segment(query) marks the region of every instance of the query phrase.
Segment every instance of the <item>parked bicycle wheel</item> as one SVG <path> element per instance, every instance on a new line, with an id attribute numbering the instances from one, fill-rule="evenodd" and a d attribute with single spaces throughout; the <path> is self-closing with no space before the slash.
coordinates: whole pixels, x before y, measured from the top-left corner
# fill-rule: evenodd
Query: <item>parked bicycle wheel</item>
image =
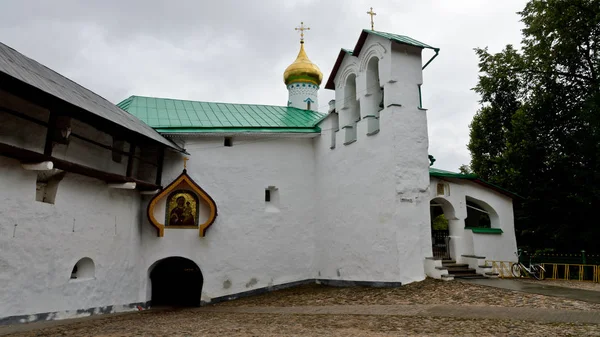
<path id="1" fill-rule="evenodd" d="M 532 276 L 538 280 L 542 280 L 543 278 L 542 270 L 544 270 L 545 271 L 543 267 L 540 265 L 532 265 L 531 268 L 532 272 Z"/>
<path id="2" fill-rule="evenodd" d="M 531 273 L 530 271 L 531 276 L 533 276 L 536 280 L 540 280 L 541 278 L 541 273 L 539 269 L 536 265 L 533 265 L 529 268 L 531 268 Z"/>
<path id="3" fill-rule="evenodd" d="M 521 268 L 519 264 L 518 263 L 514 263 L 511 268 L 512 275 L 516 278 L 520 278 L 521 276 Z"/>

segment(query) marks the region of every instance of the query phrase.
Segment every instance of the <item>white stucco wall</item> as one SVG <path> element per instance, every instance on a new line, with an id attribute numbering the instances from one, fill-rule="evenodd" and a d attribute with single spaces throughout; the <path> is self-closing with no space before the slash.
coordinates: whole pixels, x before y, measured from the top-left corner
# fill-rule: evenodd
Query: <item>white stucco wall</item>
<path id="1" fill-rule="evenodd" d="M 137 290 L 139 286 L 137 276 L 141 272 L 136 262 L 138 258 L 139 198 L 137 191 L 130 191 L 109 189 L 104 182 L 68 173 L 60 184 L 54 205 L 35 201 L 36 173 L 22 169 L 19 162 L 5 157 L 0 157 L 0 240 L 0 317 L 82 309 L 138 302 Z M 83 257 L 90 257 L 95 263 L 95 280 L 69 280 L 73 266 Z"/>
<path id="2" fill-rule="evenodd" d="M 367 137 L 367 119 L 360 120 L 356 125 L 356 142 L 344 146 L 344 129 L 336 132 L 336 149 L 330 149 L 330 143 L 333 119 L 329 119 L 322 123 L 323 136 L 315 140 L 317 176 L 317 201 L 322 206 L 318 211 L 318 224 L 316 228 L 317 255 L 316 277 L 333 279 L 395 282 L 407 283 L 423 279 L 425 275 L 423 258 L 431 245 L 429 229 L 428 169 L 427 150 L 428 146 L 426 112 L 418 109 L 418 85 L 422 80 L 421 76 L 420 53 L 406 46 L 400 48 L 392 47 L 391 42 L 369 35 L 358 58 L 350 55 L 345 56 L 335 80 L 336 88 L 336 108 L 340 114 L 339 121 L 340 127 L 353 122 L 351 110 L 360 105 L 360 116 L 364 117 L 368 110 L 364 110 L 362 101 L 371 99 L 366 88 L 366 66 L 372 57 L 379 57 L 380 81 L 385 88 L 385 109 L 380 112 L 380 133 Z M 346 78 L 356 76 L 356 98 L 362 102 L 358 104 L 347 101 Z"/>
<path id="3" fill-rule="evenodd" d="M 197 229 L 165 229 L 165 237 L 157 238 L 155 228 L 144 218 L 142 226 L 142 239 L 141 264 L 146 270 L 157 261 L 170 256 L 181 256 L 194 261 L 201 269 L 204 279 L 202 301 L 209 301 L 213 298 L 279 284 L 312 278 L 314 252 L 315 200 L 315 172 L 312 139 L 302 138 L 245 138 L 234 137 L 232 147 L 223 147 L 223 137 L 210 138 L 189 138 L 185 140 L 186 150 L 191 154 L 187 173 L 217 202 L 218 216 L 215 222 L 208 230 L 204 238 L 199 238 Z M 183 171 L 181 156 L 174 155 L 166 157 L 163 181 L 166 186 Z M 278 188 L 279 198 L 278 212 L 268 211 L 265 202 L 265 187 L 274 186 Z M 140 290 L 147 300 L 151 300 L 147 272 L 140 282 Z M 147 197 L 144 206 L 150 201 Z"/>
<path id="4" fill-rule="evenodd" d="M 449 209 L 453 210 L 454 216 L 447 217 L 449 221 L 451 257 L 462 262 L 462 254 L 482 256 L 487 260 L 506 261 L 516 261 L 516 254 L 517 248 L 514 227 L 514 217 L 512 199 L 505 195 L 467 180 L 457 179 L 441 180 L 449 186 L 449 195 L 436 195 L 436 187 L 440 179 L 432 177 L 430 188 L 430 200 L 433 199 L 446 201 L 450 208 L 444 207 L 445 215 Z M 491 227 L 502 229 L 503 234 L 486 234 L 474 233 L 470 230 L 465 228 L 464 220 L 467 216 L 466 197 L 474 199 L 487 211 L 491 213 L 492 222 Z"/>

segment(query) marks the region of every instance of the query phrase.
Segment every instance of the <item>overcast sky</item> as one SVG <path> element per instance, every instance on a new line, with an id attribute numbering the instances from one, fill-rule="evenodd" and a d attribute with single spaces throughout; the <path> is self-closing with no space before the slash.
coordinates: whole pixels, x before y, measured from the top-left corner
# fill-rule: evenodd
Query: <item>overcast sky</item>
<path id="1" fill-rule="evenodd" d="M 494 52 L 499 51 L 507 44 L 519 45 L 522 25 L 516 12 L 522 10 L 526 0 L 273 0 L 253 1 L 231 0 L 208 1 L 112 0 L 92 1 L 70 0 L 0 0 L 0 41 L 62 74 L 115 103 L 133 95 L 175 98 L 218 102 L 287 105 L 287 92 L 282 77 L 283 71 L 297 57 L 299 36 L 294 29 L 302 21 L 312 29 L 306 34 L 306 50 L 309 57 L 324 73 L 323 87 L 328 78 L 340 48 L 353 48 L 363 28 L 370 28 L 370 19 L 366 13 L 372 6 L 376 13 L 374 29 L 408 36 L 441 49 L 440 54 L 424 71 L 423 106 L 427 108 L 430 144 L 429 153 L 436 157 L 435 167 L 456 171 L 461 164 L 468 164 L 471 158 L 467 149 L 469 124 L 478 108 L 478 96 L 471 90 L 477 82 L 478 69 L 473 47 L 488 47 Z M 319 94 L 320 111 L 327 111 L 327 101 L 334 98 L 333 91 L 322 89 Z M 425 61 L 434 53 L 428 50 L 423 53 Z"/>

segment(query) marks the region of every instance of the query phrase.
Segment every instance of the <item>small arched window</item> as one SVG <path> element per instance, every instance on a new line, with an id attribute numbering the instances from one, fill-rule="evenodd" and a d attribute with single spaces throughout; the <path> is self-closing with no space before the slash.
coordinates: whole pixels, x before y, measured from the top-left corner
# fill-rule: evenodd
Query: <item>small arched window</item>
<path id="1" fill-rule="evenodd" d="M 91 258 L 86 257 L 79 260 L 75 265 L 72 270 L 70 279 L 91 279 L 95 278 L 95 264 Z"/>
<path id="2" fill-rule="evenodd" d="M 465 220 L 465 227 L 470 228 L 492 228 L 492 223 L 489 211 L 484 209 L 484 206 L 472 200 L 468 199 L 466 201 L 467 213 L 467 217 Z"/>

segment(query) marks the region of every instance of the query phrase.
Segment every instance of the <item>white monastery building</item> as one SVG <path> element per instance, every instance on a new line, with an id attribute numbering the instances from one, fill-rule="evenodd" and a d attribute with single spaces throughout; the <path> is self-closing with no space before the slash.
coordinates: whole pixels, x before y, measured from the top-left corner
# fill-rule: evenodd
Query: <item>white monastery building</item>
<path id="1" fill-rule="evenodd" d="M 203 102 L 164 98 L 132 96 L 116 105 L 0 42 L 0 325 L 148 308 L 153 305 L 201 305 L 306 283 L 346 286 L 396 287 L 430 277 L 441 278 L 491 276 L 484 260 L 515 261 L 516 244 L 511 193 L 472 176 L 433 169 L 428 154 L 427 110 L 421 105 L 422 74 L 439 50 L 406 36 L 363 29 L 353 50 L 342 49 L 323 88 L 336 91 L 327 113 L 318 112 L 318 95 L 324 75 L 308 58 L 302 38 L 297 59 L 283 73 L 289 96 L 283 106 Z M 422 59 L 423 49 L 434 50 L 433 58 Z"/>

